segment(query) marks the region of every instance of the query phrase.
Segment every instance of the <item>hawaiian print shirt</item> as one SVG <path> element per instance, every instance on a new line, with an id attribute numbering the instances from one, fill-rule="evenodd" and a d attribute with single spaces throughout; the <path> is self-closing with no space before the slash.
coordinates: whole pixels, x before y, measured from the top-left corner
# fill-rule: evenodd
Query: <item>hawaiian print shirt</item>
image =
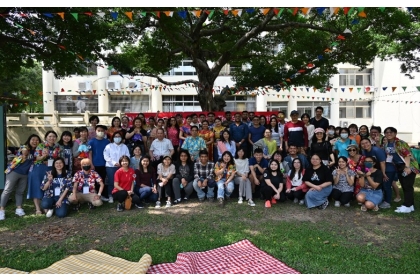
<path id="1" fill-rule="evenodd" d="M 98 183 L 102 181 L 102 179 L 96 171 L 92 170 L 91 169 L 89 174 L 85 174 L 83 170 L 79 170 L 81 171 L 76 172 L 73 178 L 73 183 L 76 182 L 78 183 L 77 190 L 79 192 L 83 192 L 83 188 L 84 186 L 88 186 L 89 188 L 89 192 L 92 193 L 96 193 L 95 188 L 95 182 L 99 182 Z"/>
<path id="2" fill-rule="evenodd" d="M 48 189 L 44 191 L 44 197 L 47 198 L 51 198 L 57 196 L 61 196 L 65 191 L 66 190 L 70 190 L 72 185 L 72 179 L 71 174 L 66 174 L 68 175 L 64 178 L 63 179 L 62 175 L 57 175 L 57 177 L 52 179 L 53 180 Z M 45 175 L 40 188 L 43 189 L 48 180 L 47 175 Z M 67 198 L 66 197 L 63 201 L 63 202 L 67 200 Z M 58 188 L 59 192 L 55 190 Z"/>
<path id="3" fill-rule="evenodd" d="M 216 176 L 215 180 L 216 182 L 222 179 L 223 179 L 227 180 L 232 174 L 236 172 L 236 165 L 232 164 L 226 168 L 222 174 Z M 219 171 L 223 168 L 221 162 L 217 162 L 214 169 L 215 173 Z"/>

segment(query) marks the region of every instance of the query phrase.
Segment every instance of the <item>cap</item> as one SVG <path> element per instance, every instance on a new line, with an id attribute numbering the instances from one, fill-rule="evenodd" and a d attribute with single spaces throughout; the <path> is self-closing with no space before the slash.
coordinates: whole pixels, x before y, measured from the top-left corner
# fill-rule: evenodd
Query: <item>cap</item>
<path id="1" fill-rule="evenodd" d="M 291 115 L 298 114 L 300 113 L 296 110 L 292 110 L 290 114 Z"/>
<path id="2" fill-rule="evenodd" d="M 353 148 L 354 149 L 359 150 L 357 145 L 353 144 L 351 144 L 346 148 L 346 152 L 347 151 Z"/>
<path id="3" fill-rule="evenodd" d="M 314 134 L 319 133 L 325 133 L 325 130 L 323 128 L 319 127 L 314 130 Z"/>

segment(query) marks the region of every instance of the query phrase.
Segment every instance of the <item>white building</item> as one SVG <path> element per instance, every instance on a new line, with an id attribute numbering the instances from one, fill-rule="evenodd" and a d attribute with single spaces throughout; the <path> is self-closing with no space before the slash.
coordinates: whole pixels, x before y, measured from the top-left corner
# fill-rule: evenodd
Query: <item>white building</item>
<path id="1" fill-rule="evenodd" d="M 347 64 L 342 64 L 338 66 L 340 74 L 335 75 L 329 83 L 333 86 L 330 90 L 323 93 L 312 87 L 293 87 L 289 90 L 285 89 L 278 92 L 274 89 L 266 88 L 264 94 L 255 92 L 249 95 L 234 95 L 227 98 L 225 110 L 236 111 L 285 111 L 287 116 L 291 110 L 297 109 L 301 114 L 305 112 L 314 117 L 315 107 L 320 106 L 324 107 L 324 116 L 330 119 L 330 124 L 337 126 L 347 126 L 354 122 L 359 126 L 364 124 L 370 127 L 373 123 L 382 127 L 392 126 L 397 128 L 399 137 L 411 143 L 416 143 L 420 141 L 420 93 L 420 76 L 417 72 L 414 79 L 400 73 L 400 61 L 382 61 L 376 59 L 366 69 L 360 72 L 357 67 Z M 202 111 L 196 96 L 196 89 L 191 85 L 165 86 L 153 78 L 140 76 L 130 77 L 109 71 L 106 67 L 97 67 L 97 75 L 89 76 L 74 76 L 63 79 L 55 79 L 53 73 L 43 71 L 43 83 L 44 113 L 50 113 L 55 110 L 61 113 L 81 112 L 88 111 L 92 113 L 111 113 L 120 110 L 124 112 L 154 112 L 158 111 L 173 112 Z M 183 65 L 173 69 L 161 78 L 167 81 L 176 81 L 187 79 L 197 79 L 195 70 L 190 61 L 183 61 Z M 225 86 L 235 86 L 230 77 L 230 67 L 226 66 L 214 84 L 215 95 Z"/>

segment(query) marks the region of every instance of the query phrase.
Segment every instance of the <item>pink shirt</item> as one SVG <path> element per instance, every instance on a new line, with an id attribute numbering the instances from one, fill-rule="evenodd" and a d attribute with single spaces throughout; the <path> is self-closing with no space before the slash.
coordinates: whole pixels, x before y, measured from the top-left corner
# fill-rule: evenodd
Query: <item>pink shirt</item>
<path id="1" fill-rule="evenodd" d="M 167 134 L 168 138 L 172 143 L 173 146 L 178 146 L 179 144 L 179 133 L 175 127 L 171 127 L 167 128 Z"/>

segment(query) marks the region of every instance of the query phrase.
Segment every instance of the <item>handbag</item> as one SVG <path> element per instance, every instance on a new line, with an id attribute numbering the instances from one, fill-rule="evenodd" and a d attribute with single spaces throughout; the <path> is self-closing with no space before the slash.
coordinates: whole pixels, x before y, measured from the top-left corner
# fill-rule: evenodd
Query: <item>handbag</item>
<path id="1" fill-rule="evenodd" d="M 128 195 L 124 203 L 124 206 L 126 210 L 130 210 L 132 205 L 132 199 L 130 195 Z"/>

